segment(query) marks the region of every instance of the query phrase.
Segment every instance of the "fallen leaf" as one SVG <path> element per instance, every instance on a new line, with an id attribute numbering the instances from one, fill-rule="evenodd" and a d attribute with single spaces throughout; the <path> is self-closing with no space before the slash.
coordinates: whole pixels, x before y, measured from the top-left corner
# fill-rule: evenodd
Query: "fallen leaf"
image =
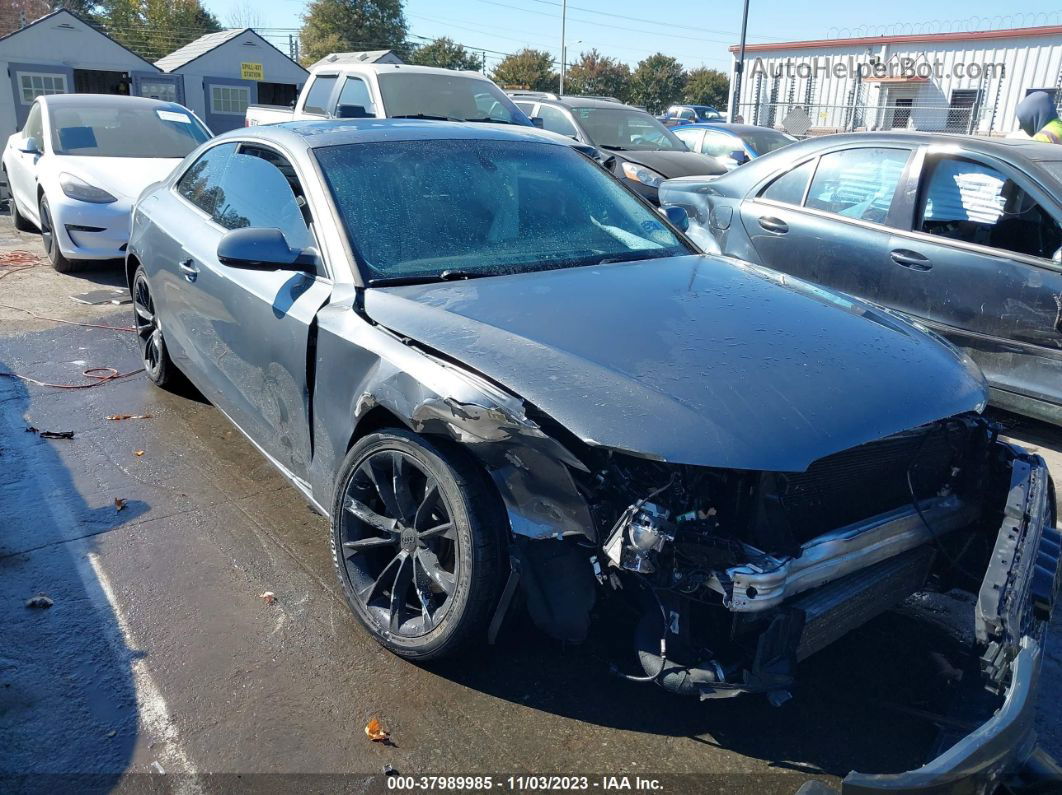
<path id="1" fill-rule="evenodd" d="M 150 414 L 137 415 L 127 414 L 116 414 L 112 415 L 105 416 L 106 420 L 114 421 L 148 419 L 153 416 Z"/>
<path id="2" fill-rule="evenodd" d="M 389 732 L 383 729 L 381 724 L 377 718 L 373 717 L 365 727 L 365 731 L 370 740 L 376 742 L 385 742 L 389 740 L 390 736 Z"/>
<path id="3" fill-rule="evenodd" d="M 123 498 L 115 497 L 114 502 L 116 512 L 120 512 L 125 507 L 127 500 Z"/>
<path id="4" fill-rule="evenodd" d="M 267 605 L 272 605 L 276 603 L 277 599 L 273 592 L 267 592 L 259 595 L 259 598 L 266 602 Z"/>
<path id="5" fill-rule="evenodd" d="M 143 450 L 136 450 L 135 452 L 135 456 L 139 457 L 143 456 L 145 451 Z"/>
<path id="6" fill-rule="evenodd" d="M 46 609 L 51 607 L 54 603 L 52 599 L 46 595 L 43 594 L 39 594 L 26 601 L 25 606 L 28 608 L 33 608 Z"/>

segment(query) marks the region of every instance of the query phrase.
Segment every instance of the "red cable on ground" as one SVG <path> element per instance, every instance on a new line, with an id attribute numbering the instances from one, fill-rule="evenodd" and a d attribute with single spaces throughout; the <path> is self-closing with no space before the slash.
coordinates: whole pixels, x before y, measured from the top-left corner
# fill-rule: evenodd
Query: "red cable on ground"
<path id="1" fill-rule="evenodd" d="M 64 324 L 115 331 L 135 333 L 136 329 L 130 326 L 114 326 L 99 324 L 84 323 L 66 320 L 40 315 L 30 310 L 20 307 L 0 303 L 0 307 L 23 312 L 28 314 L 38 319 Z"/>
<path id="2" fill-rule="evenodd" d="M 39 386 L 66 389 L 85 389 L 95 387 L 108 382 L 126 378 L 144 371 L 144 367 L 125 373 L 120 373 L 117 369 L 109 367 L 86 368 L 83 372 L 84 376 L 93 380 L 93 382 L 79 385 L 55 384 L 41 381 L 15 373 L 0 371 L 0 377 L 9 377 L 25 381 Z M 107 373 L 100 376 L 99 373 Z"/>

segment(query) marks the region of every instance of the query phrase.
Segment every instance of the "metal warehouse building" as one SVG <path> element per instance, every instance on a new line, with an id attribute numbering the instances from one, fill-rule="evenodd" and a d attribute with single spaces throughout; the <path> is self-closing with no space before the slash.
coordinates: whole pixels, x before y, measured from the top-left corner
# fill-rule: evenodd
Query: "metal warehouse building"
<path id="1" fill-rule="evenodd" d="M 985 31 L 886 36 L 747 44 L 744 71 L 737 110 L 746 122 L 784 128 L 798 135 L 854 130 L 909 129 L 999 135 L 1005 135 L 1018 129 L 1014 108 L 1032 90 L 1046 90 L 1062 101 L 1062 25 Z M 734 92 L 737 82 L 738 47 L 730 47 L 734 60 L 730 107 L 735 109 Z"/>
<path id="2" fill-rule="evenodd" d="M 66 10 L 58 10 L 0 38 L 0 63 L 9 79 L 0 81 L 0 141 L 6 141 L 7 137 L 22 127 L 34 99 L 41 95 L 73 92 L 134 95 L 156 97 L 168 90 L 173 80 L 153 65 Z"/>
<path id="3" fill-rule="evenodd" d="M 180 101 L 200 116 L 216 134 L 243 126 L 247 105 L 254 104 L 293 105 L 308 75 L 307 71 L 251 29 L 228 30 L 205 35 L 157 61 L 155 65 L 165 72 L 179 79 Z"/>

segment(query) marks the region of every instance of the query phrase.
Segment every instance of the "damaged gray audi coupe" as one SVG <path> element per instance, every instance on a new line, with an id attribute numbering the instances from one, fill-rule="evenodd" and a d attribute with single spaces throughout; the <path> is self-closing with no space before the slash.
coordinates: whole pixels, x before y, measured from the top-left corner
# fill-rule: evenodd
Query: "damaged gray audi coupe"
<path id="1" fill-rule="evenodd" d="M 581 151 L 538 131 L 471 124 L 368 120 L 295 123 L 238 130 L 202 145 L 167 179 L 144 192 L 134 210 L 127 266 L 145 369 L 159 386 L 185 374 L 331 521 L 334 564 L 354 615 L 383 646 L 408 659 L 427 661 L 494 637 L 510 609 L 522 604 L 542 631 L 569 642 L 584 639 L 596 600 L 617 595 L 640 605 L 642 618 L 631 630 L 640 678 L 703 699 L 757 691 L 778 696 L 793 685 L 798 662 L 910 595 L 928 589 L 969 591 L 985 683 L 1000 694 L 999 722 L 987 739 L 1008 751 L 967 750 L 984 769 L 1008 754 L 1029 714 L 1029 677 L 1038 669 L 1043 633 L 1058 588 L 1059 546 L 1052 484 L 1043 460 L 1000 440 L 984 417 L 986 383 L 971 362 L 939 339 L 882 310 L 747 263 L 699 254 L 683 234 L 684 213 L 658 214 Z"/>

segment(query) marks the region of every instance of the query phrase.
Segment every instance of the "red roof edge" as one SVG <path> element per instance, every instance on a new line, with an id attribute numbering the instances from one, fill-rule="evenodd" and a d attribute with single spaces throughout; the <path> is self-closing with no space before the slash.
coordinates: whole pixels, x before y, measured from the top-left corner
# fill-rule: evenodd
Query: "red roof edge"
<path id="1" fill-rule="evenodd" d="M 964 41 L 1062 35 L 1062 26 L 1040 26 L 1032 27 L 982 31 L 863 37 L 746 44 L 746 53 L 793 49 L 812 49 L 900 43 L 937 43 L 953 41 Z M 729 49 L 733 54 L 739 51 L 739 45 L 733 45 Z"/>

